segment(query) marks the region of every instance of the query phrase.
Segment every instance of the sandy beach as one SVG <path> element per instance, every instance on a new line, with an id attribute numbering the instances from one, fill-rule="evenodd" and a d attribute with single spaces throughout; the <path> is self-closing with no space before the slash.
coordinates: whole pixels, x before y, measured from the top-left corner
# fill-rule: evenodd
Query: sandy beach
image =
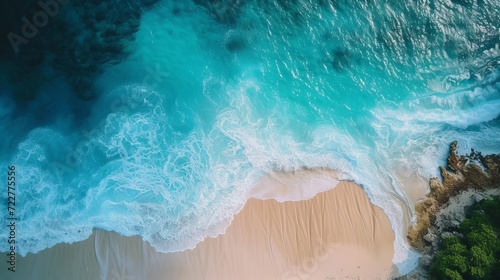
<path id="1" fill-rule="evenodd" d="M 278 202 L 273 199 L 263 200 L 250 198 L 242 210 L 237 214 L 225 233 L 215 238 L 207 238 L 193 249 L 175 253 L 160 253 L 138 237 L 128 237 L 96 229 L 91 237 L 84 241 L 71 244 L 60 244 L 38 253 L 19 258 L 17 272 L 11 273 L 4 269 L 0 274 L 1 279 L 174 279 L 184 280 L 207 279 L 265 279 L 288 280 L 311 279 L 325 280 L 342 279 L 389 279 L 392 265 L 394 235 L 387 217 L 381 209 L 372 205 L 361 188 L 354 183 L 342 181 L 333 189 L 317 194 L 314 198 L 301 201 Z"/>
<path id="2" fill-rule="evenodd" d="M 493 246 L 493 232 L 500 237 L 500 218 L 472 212 L 476 221 L 461 223 L 490 189 L 500 189 L 500 0 L 406 1 L 188 0 L 98 0 L 88 1 L 50 0 L 14 1 L 0 1 L 1 26 L 0 57 L 0 157 L 3 190 L 0 215 L 0 280 L 303 280 L 447 278 L 500 275 L 500 250 Z M 442 240 L 454 236 L 468 249 Z M 453 245 L 449 258 L 437 250 Z"/>

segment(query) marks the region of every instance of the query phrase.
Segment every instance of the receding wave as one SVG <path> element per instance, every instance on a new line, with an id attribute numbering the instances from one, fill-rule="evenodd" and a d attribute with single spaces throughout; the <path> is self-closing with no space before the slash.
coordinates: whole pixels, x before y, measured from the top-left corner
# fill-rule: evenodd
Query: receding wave
<path id="1" fill-rule="evenodd" d="M 499 11 L 495 1 L 439 3 L 398 3 L 379 0 L 375 5 L 368 1 L 221 1 L 216 5 L 199 1 L 108 1 L 104 4 L 74 4 L 66 6 L 59 18 L 29 44 L 23 45 L 17 60 L 0 56 L 3 74 L 13 69 L 0 83 L 0 129 L 6 132 L 0 143 L 0 162 L 2 166 L 15 165 L 19 172 L 19 254 L 37 252 L 58 243 L 86 239 L 94 227 L 142 237 L 160 251 L 169 252 L 190 249 L 206 237 L 222 233 L 249 196 L 287 200 L 305 199 L 335 186 L 337 180 L 352 180 L 361 185 L 374 204 L 381 207 L 390 219 L 396 237 L 394 262 L 403 274 L 414 267 L 418 256 L 410 250 L 405 238 L 407 227 L 413 220 L 413 204 L 426 189 L 426 180 L 438 174 L 437 166 L 444 161 L 450 140 L 459 140 L 464 150 L 474 147 L 491 154 L 499 147 L 500 85 L 498 81 L 498 27 Z M 103 10 L 117 6 L 109 22 L 99 18 Z M 73 44 L 59 36 L 81 33 L 81 38 Z M 85 38 L 97 30 L 99 43 L 87 44 Z M 118 25 L 125 17 L 134 17 L 127 25 Z M 76 14 L 74 25 L 63 25 Z M 4 246 L 7 239 L 2 231 L 0 245 Z M 53 47 L 64 40 L 64 47 Z"/>

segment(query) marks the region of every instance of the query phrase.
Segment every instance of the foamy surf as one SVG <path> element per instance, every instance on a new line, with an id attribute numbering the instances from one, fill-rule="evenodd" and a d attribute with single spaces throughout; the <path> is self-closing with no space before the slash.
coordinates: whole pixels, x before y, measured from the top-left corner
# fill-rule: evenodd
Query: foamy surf
<path id="1" fill-rule="evenodd" d="M 413 204 L 426 189 L 427 178 L 438 175 L 437 166 L 444 162 L 450 140 L 458 140 L 465 152 L 472 146 L 486 153 L 497 152 L 499 145 L 499 86 L 496 71 L 498 56 L 496 2 L 490 1 L 464 8 L 458 3 L 436 3 L 432 10 L 424 3 L 366 5 L 363 1 L 325 2 L 249 1 L 233 6 L 208 5 L 187 1 L 161 1 L 158 5 L 126 19 L 130 24 L 113 26 L 95 22 L 85 23 L 105 35 L 129 31 L 127 44 L 112 45 L 119 55 L 125 46 L 128 54 L 110 64 L 91 65 L 101 56 L 84 56 L 92 44 L 66 45 L 63 49 L 76 50 L 75 59 L 51 61 L 37 58 L 66 57 L 47 49 L 27 57 L 29 63 L 42 63 L 38 70 L 24 74 L 22 65 L 1 83 L 0 127 L 8 135 L 2 139 L 0 159 L 3 166 L 15 164 L 19 171 L 19 199 L 24 202 L 19 209 L 19 254 L 33 253 L 61 242 L 70 243 L 87 238 L 95 227 L 128 235 L 138 235 L 162 252 L 182 251 L 193 247 L 206 237 L 222 233 L 250 196 L 301 201 L 333 188 L 339 180 L 352 180 L 362 185 L 370 200 L 386 212 L 396 236 L 394 262 L 403 274 L 414 268 L 418 256 L 410 250 L 405 239 L 407 227 L 414 219 Z M 127 11 L 139 4 L 120 6 L 127 1 L 112 1 L 99 4 L 99 12 L 106 5 Z M 90 34 L 83 25 L 66 24 L 75 34 Z M 86 8 L 77 4 L 73 15 L 92 22 L 93 17 L 80 17 Z M 472 20 L 471 31 L 453 23 Z M 1 64 L 6 69 L 23 61 Z M 5 234 L 0 232 L 0 245 L 5 246 Z M 95 92 L 95 98 L 87 100 L 89 89 Z"/>

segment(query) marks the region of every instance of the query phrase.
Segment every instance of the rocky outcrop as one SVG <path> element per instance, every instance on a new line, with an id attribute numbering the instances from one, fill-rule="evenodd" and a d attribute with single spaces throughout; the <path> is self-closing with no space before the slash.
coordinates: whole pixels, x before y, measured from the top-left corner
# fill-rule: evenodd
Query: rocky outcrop
<path id="1" fill-rule="evenodd" d="M 435 225 L 437 214 L 449 201 L 453 197 L 466 190 L 484 191 L 491 189 L 500 187 L 500 155 L 491 155 L 483 156 L 479 153 L 472 150 L 470 155 L 458 155 L 457 150 L 458 142 L 454 141 L 450 146 L 450 153 L 447 162 L 448 171 L 444 166 L 440 166 L 442 181 L 435 177 L 430 179 L 429 183 L 430 191 L 423 200 L 419 201 L 416 205 L 417 224 L 411 227 L 408 233 L 408 239 L 411 245 L 420 250 L 430 244 L 424 238 L 431 226 Z M 459 219 L 454 219 L 456 222 L 449 222 L 455 224 Z"/>
<path id="2" fill-rule="evenodd" d="M 425 279 L 424 273 L 432 262 L 433 257 L 441 239 L 447 237 L 460 234 L 455 231 L 466 216 L 467 209 L 472 205 L 477 202 L 495 195 L 500 195 L 500 155 L 490 155 L 484 156 L 472 149 L 470 154 L 460 155 L 456 152 L 458 144 L 455 140 L 450 146 L 450 152 L 447 162 L 447 168 L 440 166 L 442 180 L 431 178 L 429 182 L 430 191 L 425 198 L 418 202 L 415 207 L 417 218 L 417 223 L 409 228 L 407 237 L 410 244 L 422 253 L 419 269 L 401 279 Z"/>
<path id="3" fill-rule="evenodd" d="M 422 238 L 426 245 L 420 251 L 422 255 L 419 261 L 419 266 L 413 271 L 406 275 L 394 279 L 405 280 L 411 279 L 420 280 L 429 278 L 428 272 L 434 258 L 435 253 L 439 245 L 440 240 L 447 237 L 456 236 L 462 239 L 463 235 L 453 229 L 458 228 L 462 221 L 465 219 L 468 208 L 479 201 L 490 198 L 495 195 L 500 195 L 500 188 L 495 188 L 484 191 L 470 190 L 464 191 L 457 195 L 450 198 L 448 202 L 437 212 L 435 222 L 428 228 L 427 233 L 422 236 Z"/>

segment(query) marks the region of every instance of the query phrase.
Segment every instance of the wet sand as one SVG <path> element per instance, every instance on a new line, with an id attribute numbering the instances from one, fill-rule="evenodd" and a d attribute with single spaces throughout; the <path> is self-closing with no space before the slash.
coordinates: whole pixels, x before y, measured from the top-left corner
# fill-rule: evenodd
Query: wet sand
<path id="1" fill-rule="evenodd" d="M 11 273 L 5 268 L 0 274 L 0 279 L 173 279 L 178 280 L 216 279 L 220 280 L 229 279 L 291 280 L 308 279 L 328 280 L 339 279 L 390 279 L 394 246 L 394 235 L 387 217 L 381 209 L 371 204 L 362 189 L 354 183 L 342 181 L 333 189 L 317 194 L 314 198 L 301 201 L 278 202 L 273 199 L 262 200 L 250 198 L 242 210 L 237 214 L 225 233 L 215 238 L 207 238 L 193 249 L 174 253 L 160 253 L 138 237 L 125 237 L 115 233 L 97 230 L 87 240 L 71 244 L 59 244 L 51 248 L 18 259 L 17 272 Z"/>

